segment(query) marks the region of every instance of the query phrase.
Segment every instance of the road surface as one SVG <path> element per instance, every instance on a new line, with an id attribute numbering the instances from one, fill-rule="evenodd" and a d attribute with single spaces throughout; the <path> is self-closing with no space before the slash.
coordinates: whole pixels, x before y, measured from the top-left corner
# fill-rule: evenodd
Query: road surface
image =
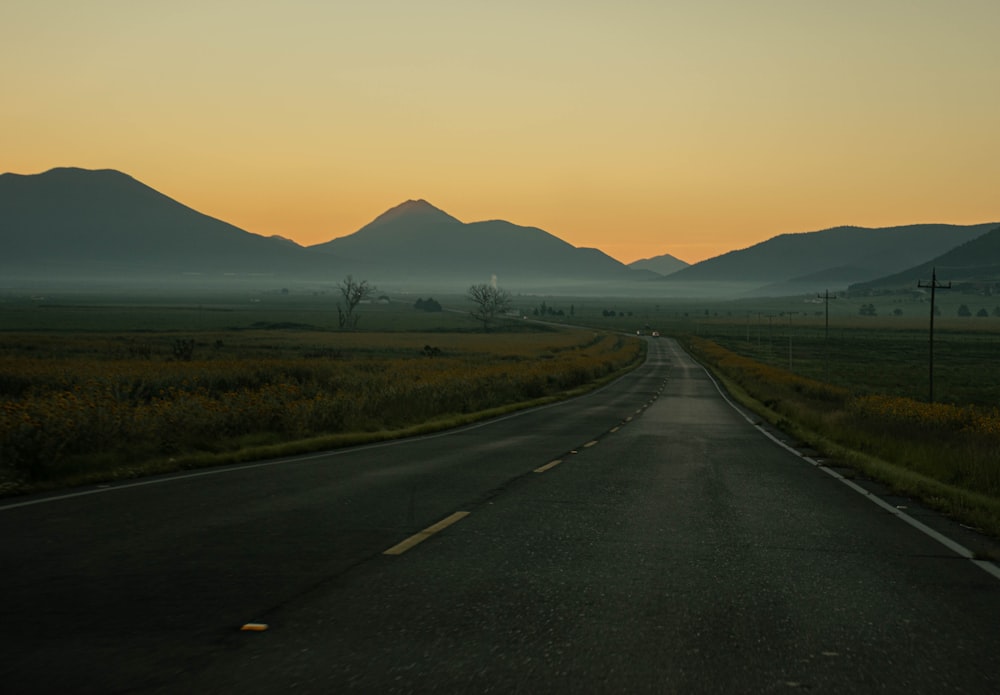
<path id="1" fill-rule="evenodd" d="M 343 451 L 8 501 L 0 505 L 1 593 L 0 682 L 8 693 L 544 692 L 1000 692 L 1000 570 L 990 563 L 970 561 L 945 545 L 953 539 L 966 548 L 989 549 L 990 541 L 859 479 L 860 493 L 728 404 L 710 377 L 669 339 L 652 339 L 646 365 L 589 396 L 440 435 Z"/>

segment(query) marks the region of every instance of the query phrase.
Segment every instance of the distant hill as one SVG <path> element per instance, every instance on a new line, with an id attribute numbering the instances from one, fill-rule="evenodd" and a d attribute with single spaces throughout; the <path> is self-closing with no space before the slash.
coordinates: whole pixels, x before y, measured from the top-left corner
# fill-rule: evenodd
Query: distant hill
<path id="1" fill-rule="evenodd" d="M 0 174 L 0 280 L 38 282 L 112 281 L 118 283 L 229 281 L 235 277 L 264 277 L 268 283 L 320 282 L 332 285 L 350 273 L 386 290 L 465 292 L 469 284 L 496 281 L 514 292 L 558 291 L 590 295 L 703 296 L 785 295 L 843 289 L 861 283 L 911 283 L 914 275 L 926 276 L 930 264 L 952 273 L 953 279 L 998 277 L 997 235 L 983 236 L 999 227 L 1000 223 L 973 225 L 917 225 L 879 229 L 848 227 L 785 235 L 690 266 L 667 254 L 626 266 L 597 249 L 576 247 L 543 230 L 495 220 L 466 223 L 422 200 L 409 200 L 387 211 L 354 233 L 305 248 L 281 236 L 260 236 L 198 212 L 117 171 L 59 168 L 37 175 Z"/>
<path id="2" fill-rule="evenodd" d="M 281 235 L 273 234 L 266 238 L 277 240 L 289 245 L 302 248 L 301 245 L 297 242 Z"/>
<path id="3" fill-rule="evenodd" d="M 473 283 L 489 282 L 494 275 L 503 286 L 553 287 L 569 283 L 643 280 L 655 277 L 651 274 L 632 270 L 599 250 L 575 247 L 549 233 L 534 227 L 526 227 L 499 220 L 464 223 L 423 200 L 410 200 L 389 210 L 353 234 L 309 247 L 317 252 L 334 254 L 338 257 L 370 268 L 382 282 L 433 279 L 439 282 L 447 281 L 464 288 Z"/>
<path id="4" fill-rule="evenodd" d="M 182 278 L 189 282 L 248 276 L 266 276 L 276 282 L 313 281 L 333 283 L 350 274 L 383 287 L 433 287 L 462 293 L 473 283 L 490 282 L 493 277 L 510 289 L 579 288 L 607 282 L 629 283 L 654 279 L 656 274 L 631 269 L 598 250 L 575 247 L 542 230 L 498 220 L 464 223 L 420 199 L 392 208 L 355 233 L 307 248 L 281 236 L 262 237 L 198 212 L 117 171 L 58 168 L 36 175 L 0 174 L 0 270 L 3 280 L 151 282 Z"/>
<path id="5" fill-rule="evenodd" d="M 320 259 L 286 239 L 261 237 L 198 212 L 117 171 L 59 168 L 37 175 L 1 174 L 0 181 L 0 267 L 5 277 L 75 279 L 143 279 L 200 275 L 215 277 L 246 274 L 296 275 L 304 273 L 329 276 L 335 268 L 330 258 Z"/>
<path id="6" fill-rule="evenodd" d="M 744 294 L 777 296 L 844 288 L 853 283 L 870 280 L 898 272 L 926 261 L 980 236 L 995 227 L 997 222 L 966 226 L 938 224 L 913 225 L 885 228 L 840 227 L 819 231 L 777 236 L 746 249 L 734 251 L 696 264 L 668 276 L 663 282 L 673 285 L 702 286 L 708 291 L 713 285 L 721 283 L 730 292 L 738 291 Z"/>
<path id="7" fill-rule="evenodd" d="M 655 257 L 639 260 L 628 264 L 630 268 L 638 270 L 644 270 L 654 272 L 660 275 L 667 276 L 685 268 L 689 267 L 689 264 L 669 254 L 664 254 Z"/>
<path id="8" fill-rule="evenodd" d="M 868 281 L 852 284 L 848 289 L 853 292 L 880 289 L 892 289 L 915 288 L 921 282 L 928 282 L 931 278 L 931 273 L 936 269 L 939 280 L 960 284 L 994 285 L 1000 283 L 1000 225 L 995 225 L 992 230 L 960 245 L 941 255 L 898 273 Z"/>

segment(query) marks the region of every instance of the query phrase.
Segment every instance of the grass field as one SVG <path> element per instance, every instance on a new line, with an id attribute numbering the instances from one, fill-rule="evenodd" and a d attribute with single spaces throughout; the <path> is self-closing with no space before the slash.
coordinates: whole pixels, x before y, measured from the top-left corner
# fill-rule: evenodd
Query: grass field
<path id="1" fill-rule="evenodd" d="M 748 299 L 736 301 L 585 299 L 545 298 L 546 306 L 563 307 L 573 301 L 573 319 L 554 319 L 624 331 L 659 332 L 677 337 L 704 363 L 709 366 L 744 403 L 781 428 L 824 452 L 825 456 L 889 484 L 900 493 L 923 500 L 970 525 L 1000 537 L 1000 380 L 996 369 L 1000 355 L 1000 318 L 995 310 L 1000 298 L 941 292 L 933 344 L 933 404 L 931 400 L 930 304 L 915 292 L 877 297 L 838 297 L 827 304 L 818 297 Z"/>
<path id="2" fill-rule="evenodd" d="M 973 524 L 1000 534 L 1000 382 L 994 369 L 1000 352 L 1000 322 L 990 297 L 943 293 L 934 338 L 934 404 L 930 400 L 929 304 L 920 296 L 840 297 L 826 304 L 817 297 L 715 301 L 514 295 L 517 317 L 488 335 L 469 315 L 470 303 L 461 295 L 435 297 L 447 310 L 431 313 L 414 310 L 417 296 L 395 295 L 388 302 L 360 305 L 360 331 L 337 332 L 335 293 L 278 290 L 161 296 L 107 292 L 51 294 L 0 293 L 0 463 L 6 491 L 311 450 L 459 424 L 486 413 L 562 395 L 620 372 L 641 356 L 641 343 L 620 336 L 655 331 L 676 336 L 773 421 L 904 492 L 930 501 Z"/>
<path id="3" fill-rule="evenodd" d="M 405 300 L 360 306 L 362 331 L 332 331 L 336 316 L 331 297 L 277 294 L 258 297 L 173 298 L 101 296 L 7 298 L 0 308 L 0 491 L 7 493 L 328 448 L 450 427 L 587 389 L 638 363 L 645 349 L 642 342 L 613 332 L 553 327 L 512 318 L 497 331 L 484 334 L 457 297 L 454 311 L 422 312 Z"/>
<path id="4" fill-rule="evenodd" d="M 827 330 L 826 307 L 821 298 L 770 298 L 729 301 L 654 300 L 545 298 L 546 305 L 562 308 L 573 305 L 573 315 L 553 319 L 628 332 L 657 330 L 664 334 L 696 336 L 709 339 L 733 351 L 810 378 L 823 380 L 861 394 L 886 394 L 928 401 L 930 388 L 929 303 L 916 297 L 889 295 L 883 298 L 838 298 L 829 302 L 829 326 Z M 987 407 L 1000 404 L 1000 380 L 994 369 L 1000 359 L 1000 318 L 993 313 L 1000 298 L 941 293 L 940 314 L 935 318 L 934 351 L 934 400 L 959 405 L 972 404 Z M 876 316 L 861 315 L 861 309 L 870 303 L 876 307 Z M 957 313 L 964 304 L 972 315 L 963 317 Z M 975 316 L 985 308 L 987 317 Z"/>
<path id="5" fill-rule="evenodd" d="M 864 385 L 863 390 L 812 378 L 726 348 L 711 339 L 690 335 L 681 337 L 691 352 L 718 375 L 739 400 L 786 432 L 816 447 L 823 455 L 889 484 L 896 492 L 922 500 L 968 524 L 1000 537 L 1000 412 L 995 406 L 931 402 L 879 392 L 865 377 L 854 374 L 847 381 Z M 887 361 L 882 367 L 891 372 Z"/>

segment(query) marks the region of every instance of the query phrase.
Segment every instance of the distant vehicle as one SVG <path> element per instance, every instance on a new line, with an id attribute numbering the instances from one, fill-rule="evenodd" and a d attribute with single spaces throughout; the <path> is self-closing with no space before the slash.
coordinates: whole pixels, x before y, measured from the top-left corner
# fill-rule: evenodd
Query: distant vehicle
<path id="1" fill-rule="evenodd" d="M 660 337 L 660 333 L 657 331 L 653 331 L 651 334 L 653 338 Z"/>

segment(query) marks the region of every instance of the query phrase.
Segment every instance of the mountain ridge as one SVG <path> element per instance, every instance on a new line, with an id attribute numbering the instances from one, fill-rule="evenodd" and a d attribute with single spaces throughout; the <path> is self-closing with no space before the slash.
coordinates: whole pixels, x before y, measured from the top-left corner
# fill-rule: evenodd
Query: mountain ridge
<path id="1" fill-rule="evenodd" d="M 608 291 L 655 296 L 736 296 L 800 294 L 874 281 L 920 266 L 986 234 L 1000 223 L 969 225 L 924 224 L 877 228 L 842 226 L 815 231 L 785 234 L 690 265 L 667 254 L 626 265 L 597 249 L 577 247 L 542 229 L 495 219 L 465 223 L 421 198 L 410 199 L 386 210 L 355 232 L 307 247 L 279 235 L 261 236 L 202 213 L 117 170 L 58 167 L 41 174 L 0 174 L 0 268 L 7 278 L 79 277 L 130 278 L 263 275 L 295 282 L 331 283 L 349 273 L 385 287 L 411 288 L 421 286 L 463 291 L 471 284 L 493 280 L 519 291 L 574 291 L 598 294 Z M 972 252 L 982 272 L 1000 262 L 1000 248 L 984 246 Z M 670 274 L 656 270 L 655 262 L 670 264 Z"/>
<path id="2" fill-rule="evenodd" d="M 314 245 L 310 249 L 382 267 L 390 274 L 399 276 L 418 267 L 421 272 L 463 283 L 496 277 L 502 281 L 532 282 L 533 278 L 548 276 L 552 282 L 590 280 L 596 282 L 627 277 L 631 271 L 623 264 L 598 250 L 578 248 L 539 228 L 518 225 L 502 220 L 463 222 L 422 200 L 408 201 L 391 209 L 354 233 Z"/>
<path id="3" fill-rule="evenodd" d="M 287 271 L 300 267 L 318 268 L 318 264 L 304 249 L 282 240 L 256 235 L 190 208 L 124 173 L 113 170 L 88 170 L 71 167 L 61 167 L 36 175 L 3 174 L 0 178 L 0 238 L 4 251 L 0 260 L 10 272 L 23 274 L 24 266 L 63 268 L 75 266 L 82 271 L 96 264 L 105 273 L 115 271 L 131 276 L 152 272 L 195 273 L 210 271 L 253 273 Z"/>
<path id="4" fill-rule="evenodd" d="M 57 167 L 41 174 L 0 174 L 0 267 L 6 278 L 118 278 L 139 279 L 254 275 L 286 278 L 290 281 L 334 282 L 345 274 L 364 276 L 379 284 L 431 284 L 464 290 L 471 284 L 490 281 L 493 276 L 534 287 L 570 282 L 578 285 L 646 278 L 596 249 L 579 249 L 538 228 L 517 226 L 501 220 L 464 223 L 421 199 L 412 199 L 387 210 L 355 233 L 306 248 L 280 235 L 260 236 L 195 210 L 114 169 L 90 170 L 73 167 Z"/>
<path id="5" fill-rule="evenodd" d="M 401 220 L 406 220 L 412 223 L 418 221 L 423 226 L 433 224 L 462 224 L 459 220 L 421 198 L 422 199 L 409 199 L 385 211 L 353 234 L 379 228 L 388 225 L 396 224 Z M 314 245 L 315 246 L 322 245 L 330 241 Z"/>
<path id="6" fill-rule="evenodd" d="M 994 229 L 961 244 L 940 255 L 895 274 L 853 284 L 848 289 L 853 292 L 884 288 L 915 287 L 920 281 L 928 281 L 934 272 L 940 271 L 938 276 L 943 278 L 942 273 L 948 275 L 947 281 L 959 283 L 1000 284 L 1000 223 Z"/>
<path id="7" fill-rule="evenodd" d="M 681 260 L 670 254 L 662 254 L 649 258 L 641 259 L 628 264 L 630 268 L 655 272 L 664 276 L 670 275 L 692 265 Z"/>
<path id="8" fill-rule="evenodd" d="M 843 226 L 810 232 L 782 234 L 743 249 L 731 251 L 683 269 L 664 278 L 664 283 L 688 283 L 703 284 L 715 282 L 743 283 L 743 294 L 766 295 L 797 294 L 836 288 L 845 289 L 852 283 L 870 280 L 904 270 L 984 234 L 998 223 L 982 223 L 974 225 L 920 224 L 875 228 Z"/>

